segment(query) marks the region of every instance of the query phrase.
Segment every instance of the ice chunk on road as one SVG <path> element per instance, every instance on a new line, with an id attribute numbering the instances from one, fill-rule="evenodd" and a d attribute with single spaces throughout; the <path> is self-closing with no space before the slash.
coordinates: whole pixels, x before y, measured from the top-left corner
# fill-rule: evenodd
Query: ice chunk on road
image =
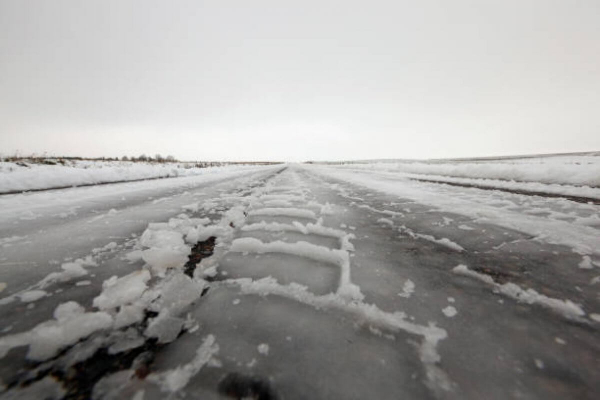
<path id="1" fill-rule="evenodd" d="M 260 354 L 265 355 L 265 356 L 269 354 L 269 345 L 265 343 L 261 343 L 263 344 L 258 345 L 257 349 Z"/>
<path id="2" fill-rule="evenodd" d="M 202 280 L 196 281 L 183 274 L 176 274 L 169 279 L 160 289 L 160 298 L 157 302 L 161 309 L 167 309 L 171 315 L 177 315 L 182 312 L 185 308 L 200 297 L 206 285 L 206 282 Z"/>
<path id="3" fill-rule="evenodd" d="M 457 311 L 455 307 L 451 306 L 448 306 L 443 309 L 442 310 L 445 316 L 450 318 L 453 317 L 457 314 Z"/>
<path id="4" fill-rule="evenodd" d="M 173 276 L 163 285 L 157 289 L 160 296 L 152 306 L 156 310 L 160 310 L 158 316 L 150 321 L 149 325 L 145 332 L 145 336 L 158 338 L 159 343 L 167 343 L 174 340 L 178 335 L 183 327 L 185 321 L 178 317 L 188 306 L 200 297 L 207 282 L 193 280 L 186 275 L 180 273 Z"/>
<path id="5" fill-rule="evenodd" d="M 121 306 L 118 313 L 115 318 L 114 324 L 114 328 L 117 329 L 133 324 L 140 321 L 144 318 L 144 312 L 145 310 L 143 306 L 138 304 L 134 304 L 132 305 L 127 305 Z"/>
<path id="6" fill-rule="evenodd" d="M 142 256 L 143 260 L 150 266 L 154 274 L 163 277 L 167 269 L 183 266 L 187 262 L 189 250 L 186 248 L 178 248 L 174 249 L 170 248 L 152 248 L 143 251 Z"/>
<path id="7" fill-rule="evenodd" d="M 27 303 L 36 301 L 46 296 L 48 292 L 41 290 L 32 290 L 30 291 L 24 292 L 18 295 L 18 296 L 22 302 L 26 302 Z"/>
<path id="8" fill-rule="evenodd" d="M 167 310 L 162 310 L 158 316 L 150 321 L 148 327 L 144 333 L 146 337 L 157 338 L 159 343 L 169 343 L 176 339 L 183 327 L 185 321 L 183 319 L 171 316 Z"/>
<path id="9" fill-rule="evenodd" d="M 150 273 L 146 270 L 139 270 L 118 279 L 115 275 L 103 283 L 103 292 L 93 300 L 93 306 L 103 310 L 111 309 L 132 302 L 140 297 L 147 287 L 146 283 L 150 280 Z"/>
<path id="10" fill-rule="evenodd" d="M 167 247 L 176 248 L 184 245 L 183 236 L 181 233 L 171 230 L 155 230 L 148 228 L 142 235 L 140 239 L 140 243 L 144 246 L 150 248 L 156 247 L 161 248 L 169 248 Z"/>
<path id="11" fill-rule="evenodd" d="M 113 321 L 112 317 L 104 312 L 94 312 L 86 313 L 83 307 L 75 302 L 71 301 L 59 305 L 54 312 L 54 320 L 43 322 L 29 331 L 0 338 L 0 358 L 4 357 L 11 348 L 28 345 L 30 346 L 27 358 L 38 361 L 42 361 L 53 357 L 60 349 L 73 344 L 96 331 L 111 328 Z"/>
<path id="12" fill-rule="evenodd" d="M 413 281 L 409 279 L 407 279 L 403 286 L 403 290 L 402 293 L 399 293 L 398 296 L 406 298 L 408 298 L 414 293 L 415 285 Z"/>
<path id="13" fill-rule="evenodd" d="M 135 250 L 128 253 L 124 256 L 125 259 L 131 263 L 133 263 L 142 259 L 143 252 L 140 250 Z"/>
<path id="14" fill-rule="evenodd" d="M 591 269 L 593 268 L 593 264 L 590 256 L 583 256 L 582 259 L 582 261 L 578 264 L 579 268 L 586 269 Z"/>
<path id="15" fill-rule="evenodd" d="M 61 272 L 55 272 L 51 273 L 44 278 L 39 284 L 40 288 L 45 288 L 56 282 L 66 282 L 71 280 L 77 278 L 87 275 L 88 271 L 83 267 L 81 261 L 74 262 L 70 262 L 62 264 L 61 267 L 64 270 Z"/>

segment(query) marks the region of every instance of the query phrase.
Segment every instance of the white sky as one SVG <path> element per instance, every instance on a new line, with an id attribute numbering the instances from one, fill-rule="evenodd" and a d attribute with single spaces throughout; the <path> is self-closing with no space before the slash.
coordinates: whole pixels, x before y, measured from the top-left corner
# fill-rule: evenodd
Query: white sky
<path id="1" fill-rule="evenodd" d="M 0 0 L 0 153 L 106 156 L 170 154 L 185 160 L 324 160 L 382 158 L 432 158 L 600 150 L 600 0 L 392 0 L 388 1 L 274 0 L 159 1 L 91 0 Z"/>

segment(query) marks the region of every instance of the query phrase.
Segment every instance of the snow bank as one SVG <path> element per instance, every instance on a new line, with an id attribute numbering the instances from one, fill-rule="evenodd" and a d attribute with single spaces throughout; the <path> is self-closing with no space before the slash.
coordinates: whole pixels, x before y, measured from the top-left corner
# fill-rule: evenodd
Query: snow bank
<path id="1" fill-rule="evenodd" d="M 169 164 L 153 164 L 147 163 L 112 161 L 75 161 L 68 165 L 49 165 L 31 164 L 23 166 L 10 162 L 0 162 L 0 193 L 57 188 L 148 179 L 178 177 L 213 174 L 214 172 L 256 168 L 256 166 L 235 166 L 200 168 L 190 168 L 181 163 Z"/>
<path id="2" fill-rule="evenodd" d="M 446 183 L 450 184 L 455 183 L 460 185 L 471 186 L 487 189 L 503 189 L 509 191 L 521 191 L 525 192 L 564 196 L 583 197 L 593 199 L 600 199 L 600 187 L 577 186 L 566 184 L 551 184 L 535 182 L 520 182 L 504 180 L 492 179 L 460 178 L 448 176 L 429 175 L 425 175 L 401 173 L 400 175 L 407 178 L 417 179 L 427 181 Z"/>
<path id="3" fill-rule="evenodd" d="M 570 185 L 600 187 L 600 156 L 572 156 L 568 157 L 542 157 L 505 160 L 473 161 L 463 161 L 445 162 L 441 161 L 421 162 L 386 162 L 356 163 L 339 166 L 335 168 L 344 168 L 409 173 L 419 175 L 432 175 L 463 178 L 510 180 L 524 182 L 536 182 L 548 184 Z"/>
<path id="4" fill-rule="evenodd" d="M 577 221 L 573 223 L 559 218 L 544 218 L 534 215 L 525 213 L 518 210 L 524 206 L 514 201 L 507 201 L 507 205 L 501 208 L 494 204 L 495 199 L 487 193 L 483 194 L 468 192 L 461 188 L 448 188 L 440 189 L 439 185 L 427 185 L 420 183 L 408 181 L 394 180 L 374 174 L 365 174 L 333 168 L 311 167 L 312 171 L 341 180 L 393 195 L 435 207 L 441 211 L 457 214 L 461 214 L 475 219 L 479 222 L 494 224 L 530 234 L 538 239 L 548 243 L 565 245 L 570 247 L 576 252 L 583 255 L 600 254 L 600 249 L 598 237 L 598 230 Z M 577 207 L 588 211 L 592 206 L 569 202 L 569 208 Z M 527 195 L 527 202 L 533 201 Z M 526 210 L 534 210 L 529 205 Z M 556 200 L 556 204 L 560 204 L 560 200 Z"/>

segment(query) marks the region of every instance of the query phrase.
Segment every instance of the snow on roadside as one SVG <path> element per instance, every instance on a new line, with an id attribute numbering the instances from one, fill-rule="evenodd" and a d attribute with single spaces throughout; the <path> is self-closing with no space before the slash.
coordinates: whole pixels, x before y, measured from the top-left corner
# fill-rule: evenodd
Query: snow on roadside
<path id="1" fill-rule="evenodd" d="M 454 183 L 464 185 L 472 185 L 492 189 L 502 189 L 510 191 L 522 191 L 536 193 L 546 193 L 552 195 L 580 197 L 595 199 L 600 199 L 600 187 L 579 186 L 551 183 L 553 184 L 534 182 L 521 182 L 492 179 L 460 178 L 449 176 L 400 173 L 400 175 L 409 178 L 427 180 L 437 182 Z"/>
<path id="2" fill-rule="evenodd" d="M 358 169 L 378 171 L 463 178 L 485 179 L 509 181 L 564 185 L 585 186 L 600 188 L 600 155 L 574 155 L 567 157 L 540 157 L 517 159 L 469 161 L 404 161 L 352 163 L 335 166 L 341 169 Z"/>
<path id="3" fill-rule="evenodd" d="M 63 165 L 49 165 L 31 164 L 25 167 L 12 162 L 0 162 L 0 194 L 12 192 L 66 187 L 148 179 L 191 176 L 217 173 L 221 171 L 226 171 L 255 168 L 248 166 L 234 166 L 199 168 L 195 167 L 190 168 L 180 163 L 155 164 L 145 163 L 114 161 L 110 162 L 106 161 L 79 161 L 67 166 Z"/>
<path id="4" fill-rule="evenodd" d="M 413 200 L 423 204 L 435 207 L 441 211 L 468 216 L 479 222 L 490 223 L 530 234 L 538 240 L 549 243 L 569 246 L 577 253 L 583 255 L 600 255 L 600 241 L 598 237 L 598 229 L 577 222 L 573 223 L 557 218 L 546 218 L 521 212 L 515 209 L 517 205 L 499 208 L 493 204 L 495 200 L 492 196 L 486 195 L 476 196 L 471 193 L 467 193 L 461 188 L 442 188 L 433 185 L 407 181 L 390 180 L 383 176 L 378 176 L 374 174 L 365 174 L 328 167 L 320 167 L 310 166 L 311 171 L 317 173 L 386 193 Z M 570 202 L 575 209 L 590 208 L 594 206 Z"/>

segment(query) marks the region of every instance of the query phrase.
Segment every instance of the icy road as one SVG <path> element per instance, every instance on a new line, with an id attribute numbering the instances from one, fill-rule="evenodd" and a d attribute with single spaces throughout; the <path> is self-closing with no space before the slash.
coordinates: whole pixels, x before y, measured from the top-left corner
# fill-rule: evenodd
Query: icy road
<path id="1" fill-rule="evenodd" d="M 284 165 L 226 170 L 210 175 L 60 190 L 0 197 L 0 398 L 189 399 L 257 398 L 262 399 L 508 399 L 600 399 L 600 219 L 600 206 L 567 200 L 414 181 L 382 172 L 345 170 L 329 167 Z"/>

